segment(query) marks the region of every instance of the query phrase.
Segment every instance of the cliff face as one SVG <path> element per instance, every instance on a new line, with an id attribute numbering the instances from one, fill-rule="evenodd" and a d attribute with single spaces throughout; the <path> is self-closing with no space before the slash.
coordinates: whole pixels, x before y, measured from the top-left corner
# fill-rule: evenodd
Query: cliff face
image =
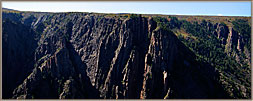
<path id="1" fill-rule="evenodd" d="M 225 24 L 217 23 L 213 25 L 211 24 L 210 23 L 209 28 L 212 27 L 216 30 L 212 33 L 216 35 L 218 39 L 222 40 L 221 43 L 222 44 L 225 46 L 225 51 L 229 56 L 233 56 L 236 57 L 236 60 L 239 64 L 241 61 L 245 61 L 249 66 L 250 64 L 250 50 L 246 48 L 245 49 L 246 43 L 244 40 L 248 39 L 245 37 L 238 32 L 234 30 L 234 28 L 230 26 L 231 27 L 226 26 Z M 243 58 L 239 55 L 243 54 L 247 55 Z"/>
<path id="2" fill-rule="evenodd" d="M 217 81 L 219 77 L 218 71 L 208 63 L 201 62 L 196 60 L 196 55 L 177 38 L 172 31 L 161 28 L 157 22 L 151 17 L 143 17 L 139 15 L 127 17 L 112 17 L 108 15 L 87 13 L 22 13 L 20 16 L 11 18 L 9 13 L 3 13 L 3 38 L 4 42 L 3 47 L 3 80 L 4 98 L 58 98 L 62 99 L 69 98 L 111 98 L 115 99 L 128 98 L 142 99 L 153 98 L 163 99 L 164 98 L 229 98 L 228 94 L 222 88 L 221 84 Z M 230 48 L 231 35 L 226 35 L 229 29 L 222 27 L 218 27 L 217 34 L 219 38 L 224 38 L 224 43 Z M 15 30 L 9 28 L 8 26 L 15 28 Z M 25 30 L 19 29 L 24 27 Z"/>
<path id="3" fill-rule="evenodd" d="M 34 58 L 34 54 L 36 46 L 35 33 L 34 31 L 20 23 L 16 22 L 17 23 L 10 21 L 12 20 L 4 20 L 3 23 L 3 36 L 2 34 L 3 40 L 3 62 L 3 93 L 4 91 L 3 96 L 6 97 L 11 97 L 10 94 L 11 94 L 13 89 L 23 82 L 23 81 L 32 71 L 34 63 L 35 63 Z"/>

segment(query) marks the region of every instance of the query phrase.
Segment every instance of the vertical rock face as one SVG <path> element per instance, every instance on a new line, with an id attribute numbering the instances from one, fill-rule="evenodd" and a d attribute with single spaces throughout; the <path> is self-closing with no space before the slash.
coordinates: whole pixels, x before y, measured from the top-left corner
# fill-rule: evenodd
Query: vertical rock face
<path id="1" fill-rule="evenodd" d="M 217 26 L 217 37 L 222 40 L 222 44 L 226 44 L 226 40 L 228 37 L 228 35 L 229 31 L 227 26 L 219 23 Z"/>
<path id="2" fill-rule="evenodd" d="M 229 32 L 226 46 L 226 52 L 231 54 L 228 55 L 232 54 L 230 52 L 232 51 L 233 47 L 232 45 L 237 44 L 238 41 L 237 40 L 238 35 L 237 34 L 233 29 L 231 26 L 229 29 L 230 34 Z"/>
<path id="3" fill-rule="evenodd" d="M 16 23 L 10 20 L 3 20 L 3 34 L 2 32 L 3 40 L 3 68 L 3 92 L 5 92 L 2 97 L 7 98 L 11 97 L 12 93 L 12 90 L 16 87 L 21 83 L 22 83 L 25 78 L 31 73 L 33 68 L 33 64 L 35 63 L 34 58 L 34 51 L 36 47 L 35 32 L 28 27 L 25 26 L 21 23 Z"/>
<path id="4" fill-rule="evenodd" d="M 219 73 L 212 67 L 208 64 L 197 61 L 194 53 L 178 40 L 174 33 L 166 29 L 160 28 L 159 24 L 150 17 L 142 17 L 141 15 L 126 17 L 110 17 L 99 14 L 79 13 L 57 13 L 53 14 L 47 13 L 23 13 L 23 17 L 14 21 L 9 21 L 14 18 L 6 18 L 4 13 L 3 30 L 3 39 L 5 44 L 3 46 L 3 71 L 4 69 L 3 79 L 4 97 L 7 98 L 51 98 L 61 99 L 80 98 L 108 98 L 119 99 L 128 98 L 132 99 L 165 98 L 228 98 L 226 94 L 216 80 L 218 79 Z M 228 50 L 233 47 L 234 37 L 234 33 L 228 31 L 228 27 L 218 24 L 217 31 L 218 37 L 222 39 Z M 9 75 L 13 75 L 12 79 L 7 79 Z M 16 29 L 12 31 L 7 25 Z M 18 29 L 22 27 L 30 30 L 24 30 Z M 15 80 L 16 76 L 21 76 Z M 10 83 L 14 85 L 6 85 Z M 15 68 L 17 66 L 21 67 Z"/>
<path id="5" fill-rule="evenodd" d="M 47 54 L 36 61 L 37 62 L 33 71 L 24 81 L 21 85 L 14 90 L 13 94 L 14 94 L 13 98 L 96 98 L 96 93 L 89 80 L 85 71 L 87 67 L 85 64 L 83 64 L 80 57 L 76 52 L 73 47 L 68 40 L 68 34 L 72 34 L 69 29 L 71 23 L 66 23 L 64 30 L 51 36 L 46 37 L 43 42 L 43 44 L 40 44 L 36 50 L 36 55 L 39 56 L 42 54 Z M 86 92 L 89 91 L 90 93 Z M 46 42 L 46 47 L 45 45 Z"/>
<path id="6" fill-rule="evenodd" d="M 221 40 L 222 44 L 225 45 L 225 52 L 230 56 L 238 58 L 236 59 L 238 63 L 240 63 L 242 59 L 242 61 L 244 61 L 250 65 L 250 54 L 248 52 L 249 50 L 245 48 L 244 47 L 246 42 L 242 40 L 246 39 L 239 33 L 234 30 L 233 27 L 229 27 L 223 24 L 217 23 L 215 25 L 211 26 L 208 27 L 211 28 L 211 27 L 215 28 L 215 32 L 213 32 L 217 37 L 217 38 Z M 243 53 L 244 54 L 246 54 L 246 58 L 242 58 L 239 56 Z"/>
<path id="7" fill-rule="evenodd" d="M 207 65 L 199 64 L 195 61 L 195 55 L 180 42 L 173 33 L 159 28 L 158 28 L 152 32 L 151 39 L 149 46 L 148 52 L 145 58 L 145 63 L 144 76 L 143 85 L 141 93 L 141 98 L 145 99 L 148 98 L 207 98 L 213 98 L 222 97 L 226 98 L 226 95 L 222 94 L 223 90 L 219 90 L 219 87 L 215 80 L 209 77 L 216 77 L 216 73 L 214 69 Z M 202 66 L 207 68 L 200 70 Z"/>

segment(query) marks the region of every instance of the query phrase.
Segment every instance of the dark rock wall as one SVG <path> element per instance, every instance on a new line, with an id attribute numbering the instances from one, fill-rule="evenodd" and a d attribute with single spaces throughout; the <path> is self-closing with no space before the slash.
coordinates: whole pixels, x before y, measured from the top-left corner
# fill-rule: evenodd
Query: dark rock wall
<path id="1" fill-rule="evenodd" d="M 3 98 L 7 98 L 11 97 L 12 93 L 12 90 L 22 83 L 25 78 L 31 73 L 35 62 L 34 59 L 34 55 L 35 49 L 37 46 L 35 38 L 35 32 L 28 27 L 24 26 L 22 23 L 14 22 L 9 19 L 3 21 L 3 34 L 2 32 L 3 39 L 3 48 L 2 46 L 3 52 L 3 93 Z"/>
<path id="2" fill-rule="evenodd" d="M 218 73 L 214 68 L 207 64 L 199 62 L 195 60 L 195 54 L 189 50 L 186 46 L 177 39 L 173 32 L 167 30 L 161 29 L 153 19 L 139 16 L 132 18 L 122 18 L 104 17 L 104 15 L 83 13 L 57 13 L 53 14 L 43 13 L 30 13 L 30 15 L 25 13 L 23 19 L 12 22 L 4 18 L 3 27 L 3 86 L 4 98 L 58 98 L 62 99 L 77 98 L 106 98 L 119 99 L 124 98 L 137 99 L 158 98 L 156 99 L 171 98 L 227 98 L 226 94 L 217 82 Z M 233 43 L 234 35 L 228 34 L 230 32 L 227 27 L 217 24 L 217 36 L 224 39 L 223 43 L 231 47 L 231 39 Z M 19 28 L 24 27 L 24 30 Z"/>

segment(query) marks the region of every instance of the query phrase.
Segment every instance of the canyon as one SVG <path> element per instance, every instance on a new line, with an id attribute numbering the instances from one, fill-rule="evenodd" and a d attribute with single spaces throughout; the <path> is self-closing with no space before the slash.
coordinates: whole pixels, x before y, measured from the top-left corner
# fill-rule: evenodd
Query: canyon
<path id="1" fill-rule="evenodd" d="M 3 29 L 2 33 L 3 41 L 3 98 L 22 99 L 212 99 L 251 98 L 251 75 L 250 60 L 251 60 L 250 36 L 251 30 L 246 29 L 232 24 L 231 21 L 237 21 L 240 17 L 226 17 L 233 20 L 222 23 L 212 19 L 207 21 L 194 22 L 182 16 L 149 15 L 133 14 L 112 14 L 94 13 L 76 12 L 58 13 L 36 12 L 26 12 L 3 9 L 2 18 Z M 196 28 L 201 27 L 206 34 L 193 34 L 202 29 L 191 30 L 196 22 Z M 204 41 L 210 43 L 206 44 L 205 48 L 195 48 L 201 46 L 196 43 Z M 246 24 L 250 27 L 250 17 L 241 17 Z M 218 59 L 220 55 L 226 58 L 217 62 L 214 58 Z M 221 52 L 212 51 L 208 48 L 216 48 L 217 47 Z M 215 46 L 207 46 L 211 43 Z M 191 42 L 196 42 L 194 46 Z M 225 63 L 219 65 L 215 63 L 221 63 Z M 239 70 L 240 73 L 234 72 Z M 229 60 L 228 64 L 225 60 Z M 217 56 L 212 54 L 218 54 Z M 224 68 L 218 67 L 224 66 Z"/>

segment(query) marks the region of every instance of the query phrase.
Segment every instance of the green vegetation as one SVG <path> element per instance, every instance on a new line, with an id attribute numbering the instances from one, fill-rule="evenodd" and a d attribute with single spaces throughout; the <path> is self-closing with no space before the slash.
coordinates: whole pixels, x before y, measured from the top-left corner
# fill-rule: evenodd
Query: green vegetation
<path id="1" fill-rule="evenodd" d="M 128 14 L 128 18 L 137 18 L 138 16 L 137 14 Z M 140 16 L 140 15 L 139 16 Z"/>
<path id="2" fill-rule="evenodd" d="M 218 81 L 223 82 L 229 82 L 223 85 L 225 89 L 231 96 L 232 97 L 241 98 L 248 97 L 251 95 L 250 88 L 250 70 L 247 65 L 242 65 L 242 66 L 236 61 L 234 57 L 228 56 L 225 52 L 225 47 L 222 43 L 220 39 L 219 39 L 213 34 L 211 33 L 215 31 L 215 29 L 211 27 L 207 28 L 208 27 L 205 20 L 204 20 L 199 24 L 196 22 L 192 23 L 185 21 L 183 21 L 183 23 L 182 28 L 186 30 L 186 32 L 198 38 L 198 40 L 196 41 L 192 39 L 186 39 L 179 35 L 179 39 L 187 46 L 198 56 L 197 59 L 198 61 L 202 61 L 207 63 L 210 64 L 217 69 L 223 74 L 220 80 Z M 249 37 L 248 39 L 245 39 L 245 43 L 246 42 L 250 43 L 250 37 L 249 38 L 250 33 L 250 26 L 244 22 L 239 20 L 240 21 L 233 22 L 235 29 L 239 32 L 244 33 L 245 37 Z M 244 97 L 242 93 L 243 91 L 239 89 L 234 89 L 238 86 L 241 86 L 246 87 L 247 91 L 247 95 L 245 96 Z M 220 24 L 226 26 L 225 22 Z M 246 47 L 250 50 L 250 45 Z"/>
<path id="3" fill-rule="evenodd" d="M 200 62 L 200 63 L 204 63 L 209 64 L 217 69 L 221 73 L 221 77 L 218 80 L 222 85 L 224 89 L 231 97 L 240 98 L 250 98 L 251 93 L 250 82 L 251 84 L 250 71 L 251 71 L 249 66 L 241 60 L 243 62 L 237 62 L 233 56 L 229 56 L 225 51 L 225 46 L 222 41 L 222 39 L 218 39 L 214 32 L 216 31 L 214 27 L 209 24 L 213 24 L 204 20 L 200 22 L 195 21 L 189 22 L 185 20 L 179 20 L 175 17 L 167 17 L 169 18 L 161 17 L 154 17 L 154 21 L 156 21 L 158 26 L 159 27 L 166 30 L 173 30 L 177 35 L 180 41 L 182 42 L 197 55 L 196 60 Z M 242 19 L 238 19 L 232 22 L 234 30 L 242 35 L 243 39 L 243 43 L 246 43 L 245 47 L 249 50 L 251 49 L 250 44 L 250 38 L 251 28 L 248 21 Z M 221 26 L 227 26 L 225 23 L 221 22 Z M 242 91 L 241 87 L 246 89 L 246 91 Z M 233 48 L 232 53 L 237 51 Z M 246 56 L 242 52 L 241 56 Z M 184 32 L 186 33 L 179 33 Z"/>
<path id="4" fill-rule="evenodd" d="M 58 48 L 57 49 L 55 53 L 57 53 L 63 48 L 60 47 Z"/>
<path id="5" fill-rule="evenodd" d="M 236 31 L 242 35 L 243 39 L 243 42 L 247 45 L 245 45 L 248 50 L 250 50 L 251 46 L 250 47 L 251 43 L 251 27 L 249 23 L 248 22 L 248 21 L 242 19 L 238 19 L 232 22 L 232 23 L 234 27 L 233 27 L 235 31 Z"/>
<path id="6" fill-rule="evenodd" d="M 98 19 L 98 21 L 99 23 L 104 16 L 99 16 Z"/>
<path id="7" fill-rule="evenodd" d="M 149 75 L 149 79 L 152 79 L 152 73 L 150 71 Z"/>
<path id="8" fill-rule="evenodd" d="M 125 83 L 123 79 L 121 82 L 124 86 Z"/>
<path id="9" fill-rule="evenodd" d="M 157 22 L 158 27 L 165 29 L 166 29 L 170 28 L 169 23 L 169 22 L 166 18 L 160 17 L 154 17 L 153 20 Z"/>
<path id="10" fill-rule="evenodd" d="M 180 22 L 176 17 L 172 17 L 164 18 L 166 17 L 162 17 L 156 16 L 158 17 L 154 17 L 154 21 L 155 21 L 159 24 L 157 25 L 164 29 L 169 29 L 167 28 L 171 29 L 176 28 L 180 28 L 180 27 L 182 23 L 183 22 Z M 168 19 L 169 19 L 171 20 L 169 21 Z"/>

